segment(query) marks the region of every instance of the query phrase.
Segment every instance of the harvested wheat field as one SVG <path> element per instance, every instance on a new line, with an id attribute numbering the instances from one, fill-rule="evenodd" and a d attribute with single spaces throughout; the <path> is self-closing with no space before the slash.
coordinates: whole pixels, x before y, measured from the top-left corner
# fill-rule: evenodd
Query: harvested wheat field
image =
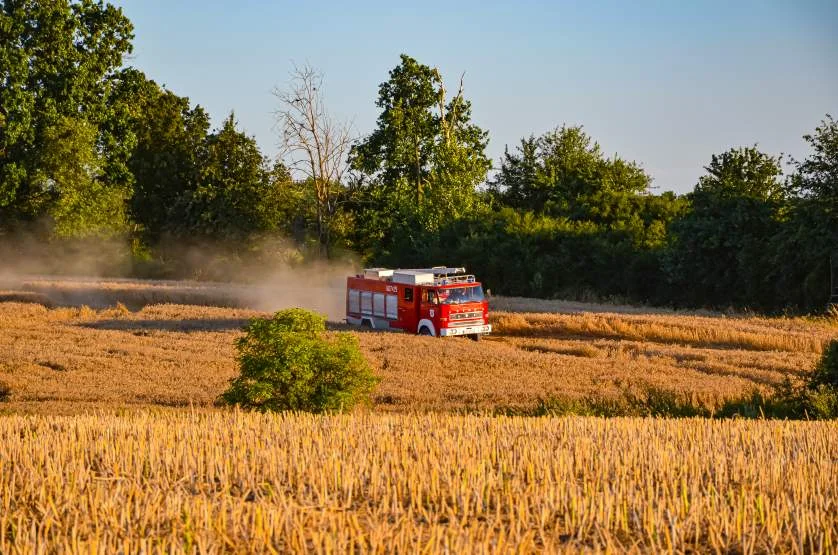
<path id="1" fill-rule="evenodd" d="M 473 416 L 360 414 L 330 417 L 160 410 L 119 416 L 9 416 L 0 420 L 0 553 L 40 551 L 121 553 L 151 552 L 474 553 L 519 553 L 567 551 L 768 552 L 835 552 L 838 535 L 835 493 L 838 489 L 838 453 L 834 448 L 838 424 L 771 421 L 484 417 Z"/>
<path id="2" fill-rule="evenodd" d="M 371 406 L 346 416 L 262 415 L 213 408 L 213 402 L 236 373 L 234 341 L 249 318 L 266 314 L 247 307 L 246 297 L 228 292 L 216 299 L 213 288 L 166 282 L 101 286 L 41 282 L 41 287 L 0 290 L 0 461 L 0 553 L 59 552 L 110 553 L 114 552 L 515 553 L 550 552 L 835 552 L 838 535 L 838 423 L 692 419 L 490 416 L 529 411 L 544 399 L 618 396 L 624 390 L 649 386 L 678 393 L 708 407 L 806 375 L 838 328 L 834 320 L 738 317 L 518 299 L 494 299 L 494 335 L 480 342 L 357 331 L 364 353 L 381 379 Z M 81 294 L 94 307 L 77 306 Z"/>
<path id="3" fill-rule="evenodd" d="M 787 377 L 795 379 L 809 372 L 829 338 L 838 337 L 836 321 L 684 314 L 661 311 L 643 314 L 634 309 L 615 307 L 622 312 L 579 312 L 580 303 L 498 298 L 492 303 L 506 310 L 493 312 L 494 335 L 478 343 L 456 338 L 444 340 L 391 333 L 357 332 L 366 356 L 382 379 L 374 398 L 375 409 L 393 411 L 468 411 L 527 410 L 546 398 L 613 397 L 630 388 L 653 387 L 685 395 L 708 407 L 755 390 L 766 392 Z M 100 289 L 88 282 L 50 282 L 39 280 L 19 289 L 2 292 L 8 301 L 0 304 L 0 379 L 10 391 L 0 409 L 33 412 L 77 412 L 92 406 L 210 406 L 236 372 L 233 342 L 248 318 L 265 314 L 244 307 L 249 297 L 235 288 L 225 293 L 220 286 L 173 282 L 102 282 Z M 56 305 L 79 299 L 79 291 L 95 308 Z M 172 300 L 181 304 L 152 304 Z"/>

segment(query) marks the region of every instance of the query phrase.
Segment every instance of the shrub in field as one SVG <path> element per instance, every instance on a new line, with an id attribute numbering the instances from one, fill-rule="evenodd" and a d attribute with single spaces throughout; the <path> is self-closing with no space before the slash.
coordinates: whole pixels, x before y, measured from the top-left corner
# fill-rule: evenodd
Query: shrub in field
<path id="1" fill-rule="evenodd" d="M 832 340 L 827 347 L 815 370 L 803 395 L 806 412 L 810 417 L 823 419 L 838 418 L 838 340 Z"/>
<path id="2" fill-rule="evenodd" d="M 825 349 L 820 361 L 813 374 L 810 382 L 810 386 L 815 387 L 823 385 L 838 390 L 838 339 L 831 341 Z"/>
<path id="3" fill-rule="evenodd" d="M 782 382 L 773 387 L 773 394 L 766 394 L 756 389 L 743 396 L 727 399 L 713 415 L 718 418 L 731 418 L 735 417 L 757 419 L 800 419 L 804 417 L 804 412 L 801 399 L 800 388 L 787 378 Z"/>
<path id="4" fill-rule="evenodd" d="M 590 396 L 579 399 L 573 399 L 554 397 L 540 400 L 535 409 L 525 414 L 536 416 L 560 416 L 569 415 L 615 417 L 620 416 L 677 418 L 682 417 L 711 417 L 711 411 L 697 403 L 687 395 L 650 386 L 646 386 L 638 393 L 625 388 L 617 398 Z"/>
<path id="5" fill-rule="evenodd" d="M 289 309 L 278 312 L 271 318 L 255 318 L 245 327 L 245 335 L 236 341 L 241 375 L 232 381 L 230 388 L 218 399 L 223 403 L 264 411 L 282 411 L 287 410 L 317 412 L 344 411 L 367 399 L 377 380 L 361 352 L 356 338 L 349 333 L 326 334 L 325 317 L 302 309 Z"/>
<path id="6" fill-rule="evenodd" d="M 815 388 L 807 390 L 804 395 L 804 404 L 807 416 L 814 419 L 831 419 L 838 418 L 838 389 L 832 387 L 820 385 Z"/>
<path id="7" fill-rule="evenodd" d="M 753 396 L 751 401 L 745 400 L 741 402 L 728 402 L 721 415 L 728 415 L 731 407 L 745 410 L 736 412 L 747 416 L 765 416 L 773 418 L 782 418 L 833 419 L 838 418 L 838 340 L 833 340 L 827 345 L 819 362 L 808 381 L 804 385 L 796 386 L 787 379 L 775 389 L 774 395 L 770 397 Z"/>

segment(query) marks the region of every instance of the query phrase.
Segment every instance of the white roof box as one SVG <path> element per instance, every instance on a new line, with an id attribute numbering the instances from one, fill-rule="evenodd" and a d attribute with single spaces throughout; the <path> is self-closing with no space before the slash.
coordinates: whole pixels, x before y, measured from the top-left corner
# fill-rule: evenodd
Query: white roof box
<path id="1" fill-rule="evenodd" d="M 411 285 L 434 285 L 434 273 L 422 270 L 397 270 L 392 275 L 392 282 Z"/>
<path id="2" fill-rule="evenodd" d="M 394 272 L 392 269 L 378 268 L 370 268 L 364 270 L 364 277 L 368 279 L 376 279 L 381 280 L 388 277 L 392 277 Z"/>

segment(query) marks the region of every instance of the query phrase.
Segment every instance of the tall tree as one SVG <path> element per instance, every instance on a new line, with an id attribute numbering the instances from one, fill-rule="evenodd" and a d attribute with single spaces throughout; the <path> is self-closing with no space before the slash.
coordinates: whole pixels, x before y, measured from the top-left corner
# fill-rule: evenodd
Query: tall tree
<path id="1" fill-rule="evenodd" d="M 57 201 L 56 190 L 45 191 L 39 171 L 54 155 L 44 150 L 56 128 L 94 126 L 96 148 L 102 150 L 104 145 L 99 136 L 99 125 L 107 112 L 105 101 L 110 84 L 109 78 L 122 63 L 123 56 L 131 51 L 132 26 L 121 10 L 101 1 L 85 0 L 76 3 L 65 0 L 4 0 L 0 6 L 0 226 L 22 219 L 34 219 L 50 209 L 49 201 Z M 108 180 L 94 182 L 108 186 Z"/>
<path id="2" fill-rule="evenodd" d="M 733 148 L 721 154 L 713 154 L 709 165 L 704 167 L 707 174 L 701 177 L 695 189 L 694 197 L 699 197 L 699 201 L 705 199 L 727 199 L 748 198 L 767 202 L 781 200 L 786 192 L 782 179 L 781 158 L 770 156 L 760 151 L 755 147 Z"/>
<path id="3" fill-rule="evenodd" d="M 761 152 L 754 147 L 731 149 L 720 155 L 714 155 L 690 197 L 691 209 L 684 217 L 673 225 L 674 244 L 669 263 L 670 274 L 682 301 L 692 305 L 745 305 L 754 308 L 774 307 L 772 286 L 769 277 L 770 270 L 769 241 L 780 229 L 780 220 L 786 205 L 783 190 L 781 159 Z"/>
<path id="4" fill-rule="evenodd" d="M 285 90 L 277 89 L 273 92 L 280 104 L 276 112 L 277 121 L 280 131 L 282 153 L 291 169 L 301 174 L 303 184 L 310 186 L 315 204 L 317 234 L 322 253 L 328 257 L 332 240 L 333 223 L 337 216 L 339 204 L 345 196 L 343 177 L 347 167 L 346 158 L 350 148 L 352 139 L 349 125 L 330 116 L 324 100 L 322 75 L 308 65 L 294 70 L 289 88 Z"/>
<path id="5" fill-rule="evenodd" d="M 838 124 L 828 113 L 825 118 L 812 134 L 808 134 L 803 137 L 809 144 L 812 149 L 811 155 L 797 165 L 797 177 L 794 181 L 797 191 L 809 198 L 817 199 L 832 207 L 833 215 L 838 209 Z"/>
<path id="6" fill-rule="evenodd" d="M 200 159 L 200 182 L 196 189 L 185 194 L 179 202 L 185 204 L 183 211 L 187 219 L 183 223 L 186 232 L 202 236 L 243 241 L 256 232 L 275 230 L 279 226 L 280 206 L 280 192 L 276 183 L 272 180 L 268 162 L 263 156 L 255 140 L 237 129 L 234 114 L 231 113 L 218 131 L 208 136 Z"/>
<path id="7" fill-rule="evenodd" d="M 119 234 L 126 231 L 125 192 L 122 188 L 108 187 L 102 176 L 103 166 L 103 157 L 96 148 L 96 128 L 84 120 L 64 117 L 44 131 L 39 167 L 34 181 L 47 198 L 53 233 L 60 237 L 104 236 Z"/>
<path id="8" fill-rule="evenodd" d="M 457 93 L 449 99 L 439 70 L 419 63 L 408 55 L 402 55 L 400 64 L 390 72 L 388 80 L 380 85 L 377 106 L 381 109 L 376 130 L 351 148 L 350 162 L 364 188 L 362 202 L 366 214 L 360 219 L 368 223 L 365 231 L 374 243 L 392 241 L 391 230 L 400 229 L 409 235 L 424 230 L 436 230 L 444 222 L 459 218 L 473 211 L 479 205 L 476 187 L 484 181 L 491 164 L 485 153 L 489 135 L 471 122 L 471 103 L 464 98 L 462 78 Z"/>
<path id="9" fill-rule="evenodd" d="M 803 136 L 811 148 L 810 154 L 803 160 L 795 163 L 796 172 L 791 176 L 789 188 L 793 196 L 789 213 L 780 233 L 772 238 L 770 251 L 772 260 L 770 278 L 775 287 L 775 293 L 779 304 L 808 309 L 822 310 L 829 298 L 830 272 L 830 257 L 838 256 L 838 163 L 838 123 L 828 114 L 813 133 Z"/>
<path id="10" fill-rule="evenodd" d="M 599 145 L 579 126 L 563 126 L 538 137 L 523 138 L 515 152 L 505 151 L 500 170 L 490 186 L 501 203 L 515 208 L 532 210 L 539 213 L 578 220 L 590 220 L 610 223 L 630 216 L 629 198 L 647 191 L 651 184 L 651 179 L 640 166 L 617 157 L 605 158 Z"/>
<path id="11" fill-rule="evenodd" d="M 152 81 L 139 81 L 132 85 L 135 105 L 131 108 L 135 115 L 134 130 L 137 143 L 128 164 L 135 180 L 130 205 L 130 212 L 139 233 L 148 243 L 155 243 L 163 234 L 180 234 L 189 216 L 184 212 L 187 205 L 183 200 L 199 187 L 201 176 L 201 162 L 210 126 L 209 116 L 201 106 L 192 106 L 189 99 L 162 88 Z"/>

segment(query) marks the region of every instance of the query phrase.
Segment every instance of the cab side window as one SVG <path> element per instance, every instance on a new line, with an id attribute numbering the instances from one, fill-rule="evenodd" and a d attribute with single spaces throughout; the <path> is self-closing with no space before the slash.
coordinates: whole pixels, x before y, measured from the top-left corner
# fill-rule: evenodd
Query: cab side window
<path id="1" fill-rule="evenodd" d="M 426 293 L 426 302 L 430 304 L 438 304 L 438 299 L 435 291 L 431 290 L 427 290 Z"/>
<path id="2" fill-rule="evenodd" d="M 406 302 L 412 302 L 413 300 L 413 288 L 405 288 L 403 293 L 403 297 Z"/>

